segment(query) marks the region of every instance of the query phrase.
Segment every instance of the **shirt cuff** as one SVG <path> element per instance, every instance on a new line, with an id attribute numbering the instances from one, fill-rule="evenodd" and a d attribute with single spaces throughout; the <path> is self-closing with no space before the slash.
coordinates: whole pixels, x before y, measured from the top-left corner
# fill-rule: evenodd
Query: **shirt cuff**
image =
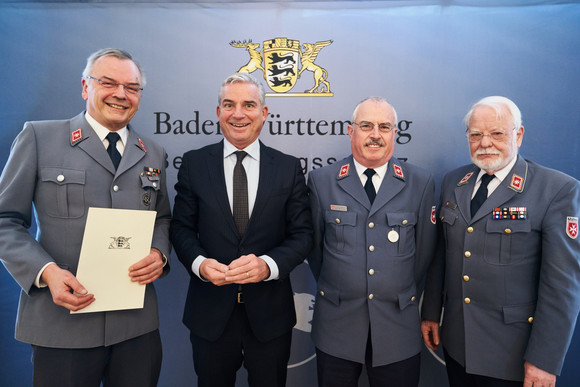
<path id="1" fill-rule="evenodd" d="M 270 270 L 270 276 L 265 279 L 264 280 L 264 281 L 268 281 L 275 280 L 279 279 L 279 269 L 275 261 L 270 257 L 266 255 L 263 255 L 259 257 L 264 260 L 268 266 Z"/>
<path id="2" fill-rule="evenodd" d="M 206 257 L 199 255 L 193 262 L 191 266 L 192 272 L 203 281 L 206 282 L 210 282 L 201 276 L 200 271 L 200 266 L 202 262 L 206 259 L 208 259 Z"/>
<path id="3" fill-rule="evenodd" d="M 38 274 L 37 275 L 34 284 L 37 288 L 42 288 L 47 287 L 47 284 L 43 281 L 41 281 L 41 277 L 43 273 L 47 266 L 48 266 L 52 264 L 56 264 L 54 262 L 50 262 L 48 263 L 42 267 Z"/>

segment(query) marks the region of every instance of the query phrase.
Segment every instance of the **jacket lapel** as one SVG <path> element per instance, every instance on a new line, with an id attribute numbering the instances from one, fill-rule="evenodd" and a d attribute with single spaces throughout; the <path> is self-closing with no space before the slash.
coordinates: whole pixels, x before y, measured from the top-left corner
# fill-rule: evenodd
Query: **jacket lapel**
<path id="1" fill-rule="evenodd" d="M 370 202 L 358 176 L 356 170 L 353 160 L 353 156 L 351 155 L 346 159 L 348 163 L 341 165 L 336 177 L 338 186 L 346 193 L 361 204 L 368 210 L 370 210 L 371 206 Z"/>
<path id="2" fill-rule="evenodd" d="M 376 197 L 371 208 L 369 215 L 373 215 L 376 211 L 385 205 L 403 189 L 406 183 L 405 172 L 398 160 L 394 156 L 389 160 L 388 167 Z"/>
<path id="3" fill-rule="evenodd" d="M 137 135 L 130 125 L 128 127 L 128 136 L 124 151 L 117 171 L 117 175 L 119 175 L 131 168 L 141 160 L 146 155 L 147 151 L 146 145 Z M 105 155 L 110 159 L 105 151 Z M 114 167 L 112 170 L 114 174 Z"/>
<path id="4" fill-rule="evenodd" d="M 474 165 L 472 165 L 472 170 L 468 171 L 457 184 L 454 190 L 455 196 L 459 210 L 466 222 L 468 223 L 471 218 L 471 198 L 473 191 L 474 186 L 480 169 Z M 442 205 L 445 203 L 441 203 Z"/>
<path id="5" fill-rule="evenodd" d="M 212 192 L 223 214 L 223 218 L 235 234 L 239 236 L 239 233 L 235 224 L 228 196 L 225 182 L 223 148 L 224 145 L 223 140 L 218 143 L 210 147 L 205 166 L 207 168 L 210 179 L 210 183 L 207 189 Z"/>
<path id="6" fill-rule="evenodd" d="M 115 169 L 111 160 L 107 153 L 105 148 L 95 132 L 84 117 L 85 113 L 83 112 L 70 120 L 70 140 L 71 146 L 76 146 L 85 152 L 99 164 L 109 171 L 114 175 L 115 173 Z"/>

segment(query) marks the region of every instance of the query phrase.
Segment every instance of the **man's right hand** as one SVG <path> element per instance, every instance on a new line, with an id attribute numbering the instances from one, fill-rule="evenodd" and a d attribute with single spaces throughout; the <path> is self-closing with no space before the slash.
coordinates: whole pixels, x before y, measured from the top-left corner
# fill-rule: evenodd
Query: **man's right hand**
<path id="1" fill-rule="evenodd" d="M 427 320 L 423 320 L 421 324 L 421 330 L 423 338 L 425 343 L 430 349 L 435 350 L 439 347 L 440 342 L 439 335 L 439 323 L 434 321 Z"/>
<path id="2" fill-rule="evenodd" d="M 199 272 L 202 277 L 215 285 L 220 286 L 232 283 L 231 281 L 226 281 L 226 273 L 228 270 L 228 266 L 221 263 L 214 259 L 210 258 L 205 258 L 199 267 Z"/>
<path id="3" fill-rule="evenodd" d="M 48 286 L 55 304 L 66 308 L 72 311 L 77 311 L 82 309 L 91 304 L 95 299 L 93 294 L 88 294 L 88 292 L 70 271 L 62 269 L 57 264 L 49 264 L 44 270 L 41 276 L 41 281 L 45 282 Z"/>

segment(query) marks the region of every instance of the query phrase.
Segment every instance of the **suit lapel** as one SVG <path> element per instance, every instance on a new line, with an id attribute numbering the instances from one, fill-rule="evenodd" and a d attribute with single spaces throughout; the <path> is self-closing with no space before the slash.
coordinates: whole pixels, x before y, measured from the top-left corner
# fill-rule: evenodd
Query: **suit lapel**
<path id="1" fill-rule="evenodd" d="M 267 147 L 260 142 L 260 151 L 259 174 L 259 180 L 256 198 L 251 216 L 249 221 L 248 228 L 253 223 L 253 219 L 259 218 L 267 200 L 271 195 L 272 189 L 275 185 L 277 174 L 277 167 L 273 156 L 268 147 Z"/>
<path id="2" fill-rule="evenodd" d="M 205 167 L 207 168 L 210 179 L 210 185 L 206 188 L 214 195 L 223 214 L 223 218 L 235 234 L 239 236 L 239 233 L 235 224 L 227 192 L 225 181 L 224 167 L 223 140 L 218 143 L 210 147 Z"/>

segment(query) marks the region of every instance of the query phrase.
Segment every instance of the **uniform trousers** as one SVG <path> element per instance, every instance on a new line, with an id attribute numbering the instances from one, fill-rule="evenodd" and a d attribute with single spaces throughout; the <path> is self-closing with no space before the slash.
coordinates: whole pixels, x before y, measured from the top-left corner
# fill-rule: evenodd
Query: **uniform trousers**
<path id="1" fill-rule="evenodd" d="M 372 367 L 372 344 L 369 332 L 369 337 L 367 341 L 365 360 L 366 369 L 370 387 L 417 387 L 419 382 L 420 364 L 420 353 L 410 358 L 397 362 L 382 366 Z M 335 357 L 316 348 L 317 360 L 318 383 L 319 387 L 357 387 L 363 364 L 348 360 Z"/>
<path id="2" fill-rule="evenodd" d="M 464 366 L 456 361 L 444 350 L 444 354 L 446 363 L 446 368 L 449 381 L 450 387 L 521 387 L 523 383 L 520 381 L 505 380 L 486 376 L 467 373 Z"/>
<path id="3" fill-rule="evenodd" d="M 292 330 L 267 342 L 261 342 L 252 331 L 243 303 L 237 303 L 224 332 L 217 341 L 209 341 L 191 333 L 190 338 L 192 344 L 194 368 L 198 378 L 198 387 L 235 387 L 236 373 L 243 364 L 248 373 L 248 383 L 250 387 L 282 387 L 286 385 L 287 365 L 289 360 L 292 335 Z"/>
<path id="4" fill-rule="evenodd" d="M 155 387 L 158 381 L 162 362 L 162 349 L 159 331 L 155 331 L 106 347 L 84 348 L 80 349 L 52 348 L 32 345 L 33 377 L 33 387 L 99 387 L 103 382 L 103 387 L 125 387 L 130 386 Z"/>

